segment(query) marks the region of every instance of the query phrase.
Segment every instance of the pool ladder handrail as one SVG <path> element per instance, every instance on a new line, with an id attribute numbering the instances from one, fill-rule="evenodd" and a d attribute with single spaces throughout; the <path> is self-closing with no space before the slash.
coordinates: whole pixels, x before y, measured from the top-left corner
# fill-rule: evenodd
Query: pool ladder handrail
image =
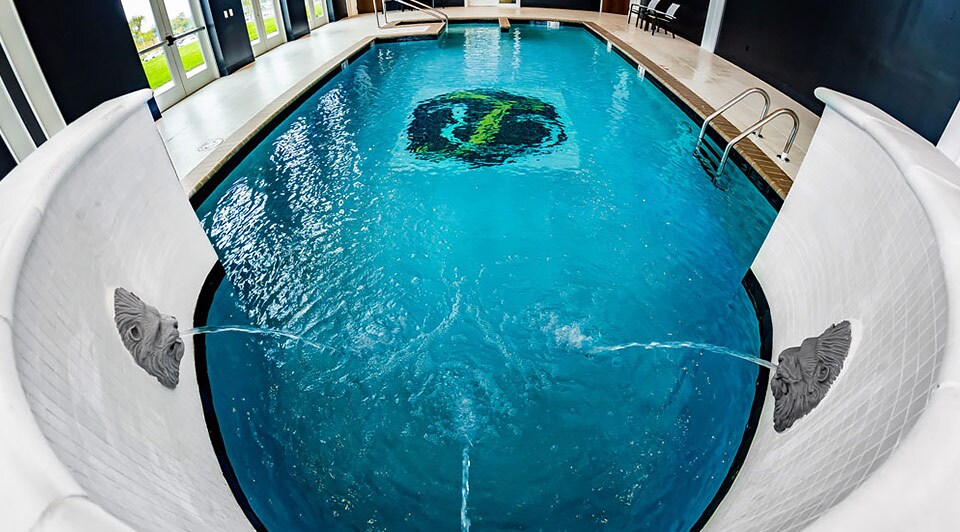
<path id="1" fill-rule="evenodd" d="M 387 18 L 386 1 L 395 1 L 400 4 L 409 7 L 433 17 L 441 21 L 443 25 L 440 32 L 441 35 L 448 29 L 449 23 L 449 18 L 447 14 L 419 0 L 380 0 L 383 7 L 383 17 L 384 25 L 388 22 Z M 374 0 L 375 15 L 378 28 L 384 28 L 380 21 L 380 15 L 376 0 Z"/>
<path id="2" fill-rule="evenodd" d="M 752 87 L 747 89 L 728 101 L 705 119 L 699 132 L 697 144 L 694 150 L 698 150 L 702 144 L 709 124 L 723 113 L 750 95 L 756 93 L 761 95 L 764 100 L 764 104 L 763 109 L 760 115 L 760 121 L 766 116 L 769 110 L 771 102 L 769 94 L 765 90 L 760 87 Z M 762 138 L 762 127 L 756 131 L 758 137 Z"/>
<path id="3" fill-rule="evenodd" d="M 790 116 L 793 120 L 793 126 L 782 153 L 776 156 L 785 162 L 789 162 L 788 155 L 793 145 L 799 129 L 800 122 L 798 114 L 789 108 L 780 108 L 768 114 L 741 133 L 727 144 L 716 171 L 718 177 L 722 172 L 734 146 L 752 133 L 761 129 L 767 124 L 782 115 Z"/>

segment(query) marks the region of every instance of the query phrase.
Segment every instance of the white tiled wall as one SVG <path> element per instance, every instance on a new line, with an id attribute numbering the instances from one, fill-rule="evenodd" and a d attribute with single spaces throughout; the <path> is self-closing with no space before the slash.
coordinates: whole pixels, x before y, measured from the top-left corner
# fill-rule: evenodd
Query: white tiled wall
<path id="1" fill-rule="evenodd" d="M 875 473 L 893 486 L 902 478 L 932 476 L 936 461 L 899 468 L 891 457 L 913 457 L 917 447 L 904 444 L 924 413 L 935 387 L 941 382 L 941 366 L 949 356 L 948 292 L 955 284 L 945 272 L 938 235 L 927 204 L 918 197 L 912 176 L 920 166 L 936 168 L 936 180 L 954 188 L 960 183 L 960 169 L 943 164 L 946 156 L 874 107 L 823 89 L 817 93 L 828 105 L 798 177 L 753 266 L 770 304 L 774 331 L 774 356 L 842 320 L 852 320 L 855 343 L 839 377 L 821 405 L 781 435 L 772 428 L 773 397 L 768 393 L 760 425 L 748 456 L 732 488 L 709 523 L 708 531 L 789 531 L 804 528 L 825 514 L 842 517 L 824 530 L 907 530 L 912 517 L 900 522 L 876 520 L 883 506 L 898 504 L 888 496 L 866 497 L 856 505 L 843 502 Z"/>
<path id="2" fill-rule="evenodd" d="M 28 159 L 0 184 L 0 202 L 12 207 L 0 217 L 0 227 L 39 212 L 19 269 L 10 261 L 0 261 L 0 302 L 14 285 L 13 302 L 0 307 L 0 315 L 12 334 L 12 342 L 0 344 L 0 357 L 8 361 L 12 355 L 25 398 L 44 437 L 79 488 L 63 489 L 44 499 L 42 519 L 34 510 L 17 522 L 47 530 L 108 530 L 101 522 L 111 515 L 139 530 L 244 530 L 251 529 L 224 480 L 207 434 L 196 383 L 192 345 L 188 338 L 178 389 L 169 391 L 138 367 L 124 348 L 113 323 L 113 289 L 118 286 L 128 288 L 156 307 L 179 318 L 181 328 L 190 328 L 199 288 L 216 257 L 187 201 L 144 101 L 150 94 L 138 93 L 102 106 L 68 128 L 37 152 L 37 163 Z M 15 493 L 3 501 L 4 507 L 35 504 L 35 496 Z"/>

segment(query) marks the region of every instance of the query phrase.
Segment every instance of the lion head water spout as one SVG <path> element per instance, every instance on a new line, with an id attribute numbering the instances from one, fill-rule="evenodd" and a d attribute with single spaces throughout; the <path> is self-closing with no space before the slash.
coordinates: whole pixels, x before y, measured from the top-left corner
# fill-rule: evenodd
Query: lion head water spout
<path id="1" fill-rule="evenodd" d="M 331 347 L 323 345 L 286 331 L 240 325 L 206 326 L 180 331 L 178 321 L 174 316 L 163 314 L 155 307 L 147 304 L 133 293 L 123 288 L 117 288 L 114 293 L 115 322 L 123 344 L 131 354 L 136 364 L 158 380 L 163 386 L 173 389 L 179 384 L 179 365 L 184 353 L 183 338 L 201 334 L 214 334 L 227 332 L 264 335 L 284 338 L 300 342 L 319 351 L 334 351 Z"/>
<path id="2" fill-rule="evenodd" d="M 114 292 L 114 320 L 124 346 L 131 354 L 136 364 L 158 380 L 165 387 L 175 389 L 179 382 L 179 365 L 184 353 L 184 346 L 178 330 L 178 321 L 174 316 L 163 314 L 155 307 L 147 304 L 134 294 L 123 288 L 116 288 Z"/>
<path id="3" fill-rule="evenodd" d="M 777 432 L 782 432 L 791 427 L 796 421 L 810 412 L 821 402 L 839 374 L 852 343 L 851 325 L 848 320 L 828 327 L 820 336 L 805 339 L 799 347 L 792 347 L 785 350 L 780 354 L 778 367 L 770 385 L 775 400 L 774 419 L 774 427 Z"/>

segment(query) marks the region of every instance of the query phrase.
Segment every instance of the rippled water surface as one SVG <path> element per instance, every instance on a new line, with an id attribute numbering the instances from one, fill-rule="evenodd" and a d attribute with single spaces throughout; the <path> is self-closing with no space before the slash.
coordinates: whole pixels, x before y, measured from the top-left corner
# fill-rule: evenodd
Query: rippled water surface
<path id="1" fill-rule="evenodd" d="M 697 128 L 670 100 L 584 29 L 519 26 L 504 34 L 494 26 L 453 26 L 445 40 L 377 45 L 302 105 L 239 165 L 198 211 L 229 275 L 214 299 L 208 323 L 259 326 L 302 334 L 325 349 L 275 336 L 221 334 L 207 338 L 208 367 L 214 402 L 230 460 L 252 506 L 270 530 L 596 530 L 686 530 L 697 520 L 718 489 L 741 440 L 755 390 L 757 366 L 736 358 L 701 352 L 694 344 L 713 344 L 752 356 L 758 352 L 757 322 L 741 281 L 775 214 L 739 170 L 729 172 L 725 192 L 714 187 L 691 154 Z M 684 342 L 695 347 L 672 349 L 597 349 L 636 342 Z"/>

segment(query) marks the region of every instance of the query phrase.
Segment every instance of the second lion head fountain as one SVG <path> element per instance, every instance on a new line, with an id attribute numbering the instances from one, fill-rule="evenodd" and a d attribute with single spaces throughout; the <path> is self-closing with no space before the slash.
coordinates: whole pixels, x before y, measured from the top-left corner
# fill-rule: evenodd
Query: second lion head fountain
<path id="1" fill-rule="evenodd" d="M 819 336 L 805 339 L 800 346 L 786 349 L 780 355 L 777 369 L 770 384 L 775 401 L 774 416 L 774 427 L 777 432 L 782 432 L 791 427 L 797 420 L 811 412 L 822 400 L 840 373 L 851 346 L 851 326 L 849 321 L 844 321 L 829 327 Z"/>

